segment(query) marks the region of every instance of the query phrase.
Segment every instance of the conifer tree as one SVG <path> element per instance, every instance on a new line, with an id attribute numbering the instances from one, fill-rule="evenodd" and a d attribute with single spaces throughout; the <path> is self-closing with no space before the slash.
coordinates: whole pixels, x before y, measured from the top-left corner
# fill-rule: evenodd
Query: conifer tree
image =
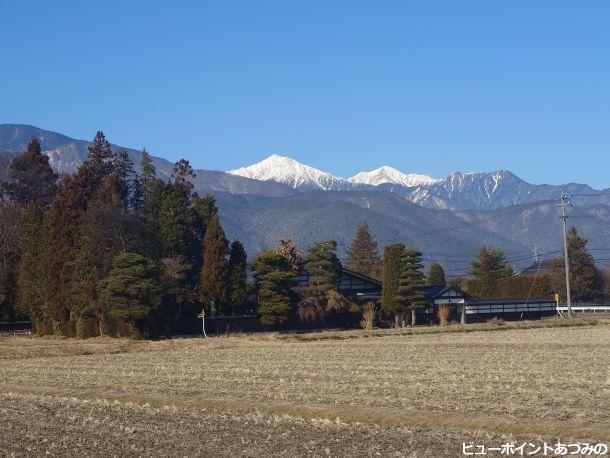
<path id="1" fill-rule="evenodd" d="M 40 336 L 46 332 L 45 322 L 53 318 L 50 309 L 50 305 L 52 294 L 48 267 L 49 261 L 49 221 L 42 207 L 30 204 L 26 209 L 24 234 L 18 272 L 18 282 L 17 311 L 20 316 L 29 318 L 33 324 L 35 333 Z"/>
<path id="2" fill-rule="evenodd" d="M 568 252 L 570 264 L 570 275 L 571 297 L 573 302 L 581 302 L 594 301 L 602 298 L 602 278 L 596 266 L 593 258 L 587 249 L 588 240 L 579 235 L 576 228 L 572 227 L 569 231 L 568 236 Z M 562 260 L 555 263 L 557 267 L 555 270 L 561 273 L 561 279 L 565 276 L 565 268 Z M 562 281 L 558 285 L 561 297 L 565 297 L 565 286 Z"/>
<path id="3" fill-rule="evenodd" d="M 411 324 L 416 325 L 416 311 L 425 307 L 428 303 L 426 294 L 423 290 L 424 283 L 423 266 L 421 262 L 422 255 L 419 251 L 412 249 L 405 249 L 403 253 L 402 267 L 399 278 L 397 293 L 397 298 L 398 308 L 401 313 L 407 310 L 411 310 Z"/>
<path id="4" fill-rule="evenodd" d="M 114 260 L 110 274 L 97 286 L 100 299 L 107 309 L 110 317 L 124 320 L 129 324 L 133 338 L 137 336 L 136 322 L 147 317 L 150 312 L 160 306 L 161 298 L 160 276 L 156 264 L 151 260 L 140 255 L 132 253 L 123 253 Z"/>
<path id="5" fill-rule="evenodd" d="M 91 170 L 86 164 L 79 168 L 75 174 L 66 178 L 60 187 L 56 196 L 51 205 L 49 220 L 50 235 L 49 272 L 52 290 L 51 307 L 56 327 L 55 332 L 59 332 L 57 325 L 61 322 L 67 321 L 69 313 L 67 306 L 69 302 L 68 287 L 72 272 L 73 262 L 77 253 L 82 220 L 89 201 L 94 193 L 93 183 L 94 179 Z"/>
<path id="6" fill-rule="evenodd" d="M 294 296 L 292 289 L 296 282 L 296 277 L 293 271 L 293 267 L 287 258 L 274 251 L 262 251 L 257 257 L 254 264 L 254 268 L 256 273 L 256 286 L 258 294 L 258 306 L 257 310 L 262 324 L 275 326 L 283 324 L 287 321 L 293 306 Z"/>
<path id="7" fill-rule="evenodd" d="M 498 282 L 500 279 L 510 277 L 514 272 L 511 266 L 507 264 L 505 255 L 501 252 L 487 247 L 482 247 L 478 252 L 469 269 L 471 277 L 467 282 L 467 288 L 469 293 L 480 297 L 495 297 L 498 293 Z"/>
<path id="8" fill-rule="evenodd" d="M 229 255 L 229 271 L 230 301 L 231 313 L 233 316 L 245 313 L 247 297 L 247 274 L 246 270 L 247 264 L 247 255 L 243 245 L 239 240 L 235 240 L 230 244 Z"/>
<path id="9" fill-rule="evenodd" d="M 13 204 L 7 204 L 0 202 L 0 320 L 12 320 L 15 316 L 13 306 L 17 292 L 17 280 L 16 271 L 20 253 L 21 236 L 23 228 L 23 213 L 21 208 Z"/>
<path id="10" fill-rule="evenodd" d="M 304 266 L 309 274 L 309 293 L 317 298 L 323 304 L 326 302 L 329 291 L 338 289 L 340 283 L 342 272 L 342 266 L 335 252 L 337 246 L 336 241 L 332 240 L 318 243 L 309 248 L 307 257 L 307 261 Z"/>
<path id="11" fill-rule="evenodd" d="M 406 247 L 402 242 L 386 246 L 384 250 L 382 294 L 381 302 L 382 304 L 382 309 L 385 314 L 395 318 L 396 323 L 398 323 L 400 313 L 402 312 L 401 305 L 397 300 L 400 277 L 403 270 L 404 254 Z"/>
<path id="12" fill-rule="evenodd" d="M 446 280 L 444 270 L 442 266 L 437 263 L 433 263 L 430 267 L 427 275 L 426 282 L 428 285 L 441 286 L 446 286 Z"/>
<path id="13" fill-rule="evenodd" d="M 206 231 L 204 241 L 203 266 L 201 272 L 201 299 L 205 305 L 210 306 L 221 314 L 229 314 L 231 310 L 227 310 L 227 304 L 229 297 L 229 290 L 228 285 L 229 277 L 228 250 L 228 243 L 224 232 L 220 224 L 218 216 L 214 215 L 211 219 Z"/>
<path id="14" fill-rule="evenodd" d="M 382 273 L 382 261 L 380 257 L 377 242 L 371 234 L 367 223 L 365 222 L 358 227 L 353 241 L 348 249 L 345 267 L 350 270 L 375 278 L 380 278 Z"/>
<path id="15" fill-rule="evenodd" d="M 136 207 L 135 198 L 137 178 L 134 166 L 134 164 L 129 157 L 127 151 L 124 149 L 120 149 L 114 156 L 113 164 L 114 174 L 118 177 L 120 194 L 126 209 L 130 207 Z"/>
<path id="16" fill-rule="evenodd" d="M 52 169 L 49 163 L 49 158 L 45 155 L 41 154 L 41 148 L 38 139 L 34 138 L 29 142 L 25 153 L 15 158 L 11 164 L 8 182 L 2 185 L 6 193 L 12 202 L 22 206 L 33 204 L 44 206 L 48 206 L 50 202 L 57 190 L 57 176 Z"/>
<path id="17" fill-rule="evenodd" d="M 140 165 L 141 171 L 141 176 L 138 182 L 138 200 L 142 206 L 146 201 L 152 189 L 153 183 L 156 178 L 156 167 L 151 157 L 145 148 L 143 149 Z"/>
<path id="18" fill-rule="evenodd" d="M 193 267 L 199 272 L 201 268 L 203 260 L 203 243 L 206 230 L 212 217 L 218 214 L 218 209 L 216 205 L 215 199 L 211 194 L 207 194 L 202 198 L 196 195 L 193 199 L 192 216 L 193 220 L 192 225 L 194 231 L 192 243 L 191 253 L 196 254 L 192 257 Z"/>
<path id="19" fill-rule="evenodd" d="M 163 256 L 186 256 L 190 258 L 192 239 L 191 223 L 192 219 L 191 200 L 190 194 L 185 186 L 174 183 L 166 185 L 162 185 L 157 188 L 162 192 L 159 211 L 155 221 L 159 228 L 159 232 L 163 243 Z"/>
<path id="20" fill-rule="evenodd" d="M 185 159 L 181 159 L 175 163 L 172 173 L 172 177 L 174 181 L 174 183 L 185 188 L 186 192 L 190 194 L 193 188 L 193 184 L 190 180 L 196 176 L 194 173 L 189 161 Z"/>
<path id="21" fill-rule="evenodd" d="M 102 131 L 98 131 L 92 142 L 91 146 L 88 147 L 88 157 L 83 165 L 89 169 L 91 176 L 91 185 L 95 190 L 101 183 L 102 179 L 110 174 L 113 170 L 113 164 L 111 160 L 114 156 L 109 143 L 106 139 L 104 134 Z"/>
<path id="22" fill-rule="evenodd" d="M 72 264 L 72 272 L 69 288 L 71 321 L 77 321 L 77 330 L 85 328 L 78 325 L 86 316 L 93 316 L 98 319 L 100 331 L 102 334 L 107 310 L 99 300 L 97 286 L 110 271 L 113 259 L 120 253 L 134 250 L 139 248 L 142 235 L 138 223 L 126 210 L 123 182 L 115 172 L 103 179 L 99 188 L 88 204 L 81 223 L 76 256 Z M 83 334 L 76 337 L 88 337 Z"/>

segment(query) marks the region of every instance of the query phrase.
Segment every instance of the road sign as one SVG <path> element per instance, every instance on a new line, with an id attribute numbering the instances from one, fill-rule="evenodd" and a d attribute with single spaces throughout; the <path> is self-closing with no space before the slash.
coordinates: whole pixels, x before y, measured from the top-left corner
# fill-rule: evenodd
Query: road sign
<path id="1" fill-rule="evenodd" d="M 560 294 L 556 293 L 555 292 L 554 297 L 555 302 L 557 302 L 558 303 L 560 299 L 559 295 Z"/>

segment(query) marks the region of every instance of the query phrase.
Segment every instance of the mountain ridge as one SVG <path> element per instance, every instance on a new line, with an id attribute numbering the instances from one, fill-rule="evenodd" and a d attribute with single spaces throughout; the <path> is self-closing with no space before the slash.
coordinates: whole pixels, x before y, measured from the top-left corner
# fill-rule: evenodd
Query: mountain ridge
<path id="1" fill-rule="evenodd" d="M 531 185 L 509 171 L 466 173 L 455 172 L 431 183 L 411 187 L 400 184 L 399 178 L 375 186 L 341 179 L 341 188 L 337 190 L 315 186 L 299 190 L 285 183 L 253 179 L 219 171 L 195 170 L 194 189 L 201 194 L 209 192 L 216 195 L 223 225 L 229 239 L 240 238 L 251 255 L 263 249 L 274 248 L 281 237 L 293 237 L 303 251 L 316 240 L 337 239 L 339 253 L 343 258 L 358 225 L 367 220 L 381 247 L 401 241 L 422 250 L 426 264 L 441 260 L 450 275 L 463 274 L 476 250 L 483 245 L 493 246 L 509 253 L 529 251 L 536 246 L 541 250 L 555 250 L 561 246 L 561 229 L 555 200 L 561 192 L 591 194 L 593 188 L 579 184 L 571 184 L 560 187 L 549 185 Z M 32 134 L 41 133 L 43 150 L 50 157 L 52 165 L 62 173 L 71 173 L 86 158 L 88 142 L 67 137 L 30 126 L 0 125 L 0 166 L 6 168 L 12 158 L 24 150 Z M 610 204 L 606 197 L 574 198 L 577 224 L 580 233 L 590 239 L 590 247 L 603 248 L 610 246 Z M 169 179 L 173 163 L 158 157 L 153 157 L 161 178 Z M 129 156 L 137 165 L 140 161 L 142 152 L 127 148 Z M 523 267 L 530 261 L 522 256 L 517 267 Z M 312 177 L 314 184 L 320 175 L 315 172 Z M 333 184 L 331 179 L 321 185 Z M 121 147 L 112 144 L 114 151 Z"/>

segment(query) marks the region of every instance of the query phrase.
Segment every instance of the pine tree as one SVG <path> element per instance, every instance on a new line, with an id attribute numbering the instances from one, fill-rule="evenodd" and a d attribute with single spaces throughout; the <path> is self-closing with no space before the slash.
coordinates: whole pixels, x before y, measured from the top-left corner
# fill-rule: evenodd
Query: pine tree
<path id="1" fill-rule="evenodd" d="M 600 274 L 595 265 L 595 261 L 587 249 L 588 240 L 579 235 L 576 228 L 572 227 L 568 234 L 568 252 L 570 264 L 570 275 L 571 297 L 573 302 L 585 302 L 599 300 L 602 296 L 602 279 Z M 558 261 L 556 270 L 561 273 L 562 280 L 565 275 L 564 265 L 562 261 Z M 560 296 L 565 298 L 565 287 L 562 281 L 559 284 Z"/>
<path id="2" fill-rule="evenodd" d="M 283 256 L 274 251 L 262 251 L 257 257 L 254 264 L 254 268 L 256 273 L 256 286 L 258 294 L 258 306 L 257 310 L 262 324 L 275 326 L 283 324 L 287 321 L 293 306 L 294 296 L 292 289 L 296 282 L 296 277 L 292 270 L 292 266 L 288 260 Z"/>
<path id="3" fill-rule="evenodd" d="M 505 255 L 501 252 L 487 247 L 482 247 L 478 252 L 476 257 L 471 263 L 469 271 L 471 277 L 467 282 L 467 288 L 469 293 L 480 297 L 493 297 L 498 295 L 498 281 L 503 278 L 506 278 L 514 274 L 512 267 L 507 264 Z"/>
<path id="4" fill-rule="evenodd" d="M 138 189 L 137 197 L 138 195 L 137 201 L 141 207 L 146 201 L 152 189 L 153 183 L 155 180 L 157 171 L 153 161 L 146 149 L 143 149 L 140 165 L 141 171 L 141 176 L 138 182 L 137 191 Z"/>
<path id="5" fill-rule="evenodd" d="M 113 259 L 120 253 L 136 250 L 140 247 L 141 233 L 140 226 L 133 216 L 127 213 L 125 203 L 126 197 L 123 192 L 123 182 L 117 174 L 113 173 L 104 179 L 94 196 L 89 202 L 81 223 L 76 256 L 73 263 L 69 287 L 71 321 L 79 322 L 89 316 L 96 317 L 99 323 L 100 333 L 102 333 L 106 314 L 106 309 L 99 299 L 97 289 L 98 285 L 111 269 Z M 89 337 L 83 334 L 76 337 Z M 83 325 L 76 328 L 83 329 Z"/>
<path id="6" fill-rule="evenodd" d="M 91 170 L 88 166 L 84 165 L 79 168 L 75 174 L 66 178 L 60 187 L 56 196 L 51 205 L 49 216 L 50 245 L 49 262 L 49 273 L 52 290 L 51 307 L 56 327 L 55 332 L 59 332 L 58 323 L 67 321 L 69 315 L 67 306 L 69 302 L 68 287 L 72 274 L 73 261 L 77 253 L 82 220 L 88 204 L 94 193 L 93 183 L 94 179 Z"/>
<path id="7" fill-rule="evenodd" d="M 441 286 L 445 286 L 446 282 L 445 273 L 443 267 L 437 263 L 433 263 L 430 267 L 427 275 L 426 282 L 428 285 Z"/>
<path id="8" fill-rule="evenodd" d="M 342 266 L 336 254 L 337 243 L 333 240 L 318 243 L 309 248 L 307 257 L 307 261 L 304 266 L 309 274 L 309 288 L 310 294 L 318 298 L 321 303 L 325 304 L 329 291 L 338 289 L 340 283 L 342 272 Z"/>
<path id="9" fill-rule="evenodd" d="M 109 144 L 102 131 L 98 131 L 92 142 L 91 146 L 88 147 L 88 157 L 84 164 L 89 169 L 91 176 L 91 185 L 95 190 L 100 185 L 103 178 L 109 175 L 113 170 L 113 164 L 111 160 L 114 156 Z"/>
<path id="10" fill-rule="evenodd" d="M 350 270 L 375 278 L 380 278 L 382 273 L 382 261 L 380 257 L 377 242 L 371 234 L 367 223 L 366 222 L 358 227 L 353 241 L 348 249 L 345 267 Z"/>
<path id="11" fill-rule="evenodd" d="M 407 309 L 411 311 L 411 324 L 416 325 L 416 312 L 428 305 L 427 295 L 423 290 L 424 283 L 423 266 L 421 260 L 422 255 L 419 251 L 411 249 L 407 249 L 403 251 L 402 269 L 399 278 L 396 301 L 397 299 L 398 309 L 403 314 Z"/>
<path id="12" fill-rule="evenodd" d="M 247 289 L 247 255 L 243 245 L 238 239 L 231 243 L 229 253 L 229 277 L 231 314 L 234 316 L 246 313 Z"/>
<path id="13" fill-rule="evenodd" d="M 118 178 L 121 197 L 124 203 L 125 209 L 137 207 L 136 198 L 137 177 L 135 171 L 134 164 L 129 157 L 127 152 L 125 149 L 121 149 L 114 155 L 113 166 L 114 172 Z"/>
<path id="14" fill-rule="evenodd" d="M 227 308 L 227 303 L 229 298 L 228 277 L 229 271 L 228 258 L 228 243 L 224 232 L 220 224 L 218 216 L 214 215 L 211 219 L 206 231 L 204 241 L 203 266 L 201 272 L 201 299 L 205 305 L 210 306 L 222 315 L 227 315 L 231 312 Z"/>
<path id="15" fill-rule="evenodd" d="M 160 259 L 163 267 L 163 289 L 164 293 L 163 310 L 165 317 L 177 318 L 181 317 L 190 304 L 194 303 L 197 299 L 197 295 L 189 282 L 192 266 L 188 261 L 185 256 L 175 256 Z"/>
<path id="16" fill-rule="evenodd" d="M 161 292 L 159 271 L 153 261 L 140 255 L 132 253 L 123 253 L 114 260 L 110 273 L 100 284 L 98 288 L 100 299 L 108 311 L 111 318 L 124 320 L 129 324 L 133 338 L 137 336 L 136 322 L 147 317 L 150 312 L 160 306 L 161 300 Z"/>
<path id="17" fill-rule="evenodd" d="M 192 260 L 194 269 L 199 272 L 201 268 L 203 260 L 203 243 L 206 230 L 212 217 L 218 214 L 218 209 L 216 205 L 215 199 L 212 195 L 208 194 L 202 198 L 196 196 L 193 198 L 192 217 L 193 220 L 192 225 L 194 231 L 193 235 L 191 253 L 193 253 Z"/>
<path id="18" fill-rule="evenodd" d="M 384 249 L 383 270 L 382 295 L 381 302 L 383 311 L 386 315 L 396 317 L 402 312 L 400 304 L 397 299 L 400 277 L 403 271 L 404 253 L 407 247 L 402 243 L 389 245 Z"/>
<path id="19" fill-rule="evenodd" d="M 172 175 L 175 184 L 179 185 L 184 187 L 186 191 L 190 194 L 193 188 L 193 185 L 190 179 L 196 176 L 194 173 L 189 161 L 185 159 L 181 159 L 175 163 L 173 168 Z"/>
<path id="20" fill-rule="evenodd" d="M 16 305 L 18 314 L 23 317 L 28 317 L 33 324 L 35 333 L 40 336 L 46 332 L 45 322 L 51 319 L 50 305 L 52 293 L 48 268 L 49 258 L 49 221 L 42 207 L 34 205 L 29 205 L 26 210 L 24 232 L 20 260 L 18 268 L 18 292 Z"/>
<path id="21" fill-rule="evenodd" d="M 50 202 L 57 190 L 57 176 L 52 169 L 49 163 L 49 158 L 45 155 L 41 154 L 41 148 L 38 139 L 34 138 L 29 143 L 25 153 L 15 158 L 11 165 L 8 182 L 2 185 L 6 194 L 7 194 L 12 202 L 22 206 L 33 204 L 44 206 L 48 206 Z"/>
<path id="22" fill-rule="evenodd" d="M 192 243 L 192 232 L 191 223 L 192 219 L 191 198 L 190 194 L 184 186 L 174 183 L 154 189 L 161 189 L 162 193 L 159 212 L 155 219 L 155 224 L 158 225 L 161 238 L 163 242 L 163 248 L 162 252 L 164 257 L 177 256 L 185 256 L 190 259 Z"/>
<path id="23" fill-rule="evenodd" d="M 21 236 L 23 229 L 23 213 L 22 209 L 15 205 L 0 202 L 0 320 L 10 320 L 14 319 L 15 315 L 13 307 L 17 293 L 17 268 L 20 252 Z"/>

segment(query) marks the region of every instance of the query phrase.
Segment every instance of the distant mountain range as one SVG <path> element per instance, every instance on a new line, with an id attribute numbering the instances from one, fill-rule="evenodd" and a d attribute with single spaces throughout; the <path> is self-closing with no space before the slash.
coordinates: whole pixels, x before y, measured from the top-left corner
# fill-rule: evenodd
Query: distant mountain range
<path id="1" fill-rule="evenodd" d="M 279 237 L 293 237 L 302 249 L 319 240 L 336 239 L 343 257 L 359 223 L 367 220 L 382 247 L 400 240 L 424 252 L 427 264 L 437 259 L 448 268 L 448 276 L 463 273 L 476 250 L 485 243 L 504 250 L 516 266 L 523 267 L 531 263 L 531 250 L 536 246 L 543 255 L 553 257 L 561 246 L 561 231 L 555 201 L 562 193 L 575 194 L 574 223 L 589 240 L 591 248 L 604 249 L 610 246 L 610 190 L 600 191 L 583 184 L 569 184 L 562 186 L 529 184 L 507 170 L 485 173 L 454 173 L 441 179 L 401 171 L 385 166 L 344 179 L 298 162 L 288 157 L 273 155 L 259 163 L 227 172 L 195 169 L 194 187 L 199 194 L 213 193 L 218 201 L 223 223 L 229 237 L 242 239 L 251 255 L 263 249 L 275 246 Z M 60 173 L 71 173 L 86 159 L 88 142 L 31 126 L 7 124 L 0 126 L 0 153 L 5 159 L 23 151 L 32 136 L 37 136 L 53 167 Z M 173 164 L 159 157 L 153 157 L 160 177 L 169 178 Z M 132 160 L 139 165 L 142 152 L 127 148 Z"/>
<path id="2" fill-rule="evenodd" d="M 610 203 L 609 189 L 604 191 L 596 190 L 587 185 L 572 183 L 561 186 L 529 184 L 509 171 L 496 171 L 488 173 L 467 173 L 455 172 L 442 179 L 435 179 L 425 175 L 411 173 L 407 174 L 388 166 L 384 166 L 369 172 L 361 172 L 347 179 L 340 178 L 334 175 L 300 163 L 291 158 L 272 154 L 266 159 L 250 166 L 228 171 L 229 174 L 260 180 L 269 181 L 285 184 L 298 191 L 307 191 L 315 189 L 330 191 L 383 191 L 394 192 L 410 201 L 430 208 L 487 210 L 544 200 L 558 199 L 562 193 L 581 195 L 575 197 L 577 204 L 587 206 L 602 203 Z"/>

